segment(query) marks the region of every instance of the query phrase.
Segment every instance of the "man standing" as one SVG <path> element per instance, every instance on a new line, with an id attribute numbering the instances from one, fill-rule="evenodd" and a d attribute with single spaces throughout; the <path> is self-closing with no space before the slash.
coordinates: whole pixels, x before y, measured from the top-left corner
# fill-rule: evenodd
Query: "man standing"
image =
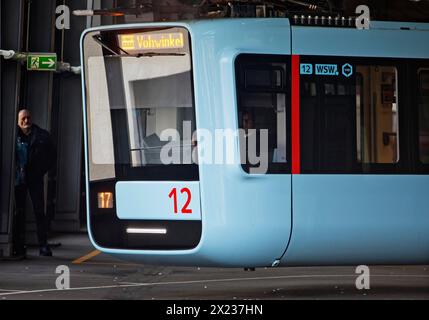
<path id="1" fill-rule="evenodd" d="M 53 256 L 47 241 L 47 230 L 48 226 L 45 213 L 44 192 L 44 184 L 43 177 L 53 166 L 55 159 L 55 150 L 49 133 L 32 123 L 30 110 L 24 109 L 19 112 L 18 119 L 18 132 L 16 140 L 16 167 L 15 190 L 16 213 L 15 234 L 15 255 L 25 255 L 25 227 L 26 223 L 25 212 L 26 196 L 28 191 L 31 199 L 36 220 L 38 241 L 40 248 L 39 252 L 41 256 Z"/>

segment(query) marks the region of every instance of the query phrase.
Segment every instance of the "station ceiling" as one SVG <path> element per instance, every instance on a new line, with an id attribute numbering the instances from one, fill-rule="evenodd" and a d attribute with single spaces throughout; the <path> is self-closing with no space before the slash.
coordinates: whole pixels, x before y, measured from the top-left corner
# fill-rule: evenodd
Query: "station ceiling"
<path id="1" fill-rule="evenodd" d="M 218 8 L 227 8 L 232 4 L 240 4 L 244 5 L 261 4 L 272 5 L 289 15 L 297 13 L 307 14 L 325 14 L 334 15 L 355 16 L 355 10 L 358 5 L 368 5 L 371 11 L 371 19 L 378 20 L 429 22 L 429 0 L 273 0 L 269 1 L 259 0 L 240 0 L 236 1 L 226 0 L 113 0 L 112 2 L 116 8 L 128 8 L 132 7 L 140 13 L 145 12 L 153 12 L 156 20 L 173 20 L 177 17 L 179 19 L 183 17 L 188 18 L 194 17 L 199 18 L 202 13 L 209 13 L 208 16 L 217 10 L 222 11 Z M 101 3 L 108 3 L 108 1 L 101 1 Z"/>

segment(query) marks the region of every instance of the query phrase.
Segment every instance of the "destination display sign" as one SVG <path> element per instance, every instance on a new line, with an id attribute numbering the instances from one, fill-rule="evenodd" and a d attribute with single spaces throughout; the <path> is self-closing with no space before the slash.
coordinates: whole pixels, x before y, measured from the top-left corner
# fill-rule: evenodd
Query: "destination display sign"
<path id="1" fill-rule="evenodd" d="M 176 49 L 183 49 L 185 46 L 185 42 L 183 33 L 179 32 L 165 33 L 149 33 L 145 33 L 123 34 L 118 35 L 119 39 L 119 46 L 123 49 L 127 51 L 142 51 L 153 50 Z"/>

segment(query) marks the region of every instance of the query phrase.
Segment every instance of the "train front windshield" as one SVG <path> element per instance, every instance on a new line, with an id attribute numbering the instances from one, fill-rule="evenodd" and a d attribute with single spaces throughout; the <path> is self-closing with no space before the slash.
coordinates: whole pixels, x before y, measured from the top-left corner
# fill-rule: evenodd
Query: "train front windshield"
<path id="1" fill-rule="evenodd" d="M 169 170 L 163 166 L 168 162 L 161 159 L 161 149 L 167 143 L 160 138 L 175 129 L 181 135 L 177 143 L 177 153 L 190 152 L 192 142 L 190 137 L 183 137 L 184 126 L 190 127 L 191 131 L 195 130 L 190 51 L 187 32 L 182 29 L 175 28 L 165 30 L 144 32 L 136 31 L 130 34 L 122 34 L 114 31 L 90 33 L 85 38 L 86 83 L 87 91 L 87 114 L 89 157 L 90 166 L 89 171 L 91 181 L 114 178 L 129 179 L 138 176 L 138 180 L 160 180 L 191 179 L 196 176 L 191 173 L 185 176 L 186 169 L 181 168 L 182 176 L 175 176 L 176 170 Z M 171 37 L 173 44 L 168 43 L 165 49 L 156 49 L 160 45 L 157 41 L 169 42 Z"/>
<path id="2" fill-rule="evenodd" d="M 189 239 L 174 240 L 174 234 L 169 234 L 159 242 L 150 235 L 137 237 L 130 234 L 129 230 L 148 228 L 155 231 L 159 225 L 180 224 L 184 229 L 180 232 L 196 228 L 196 221 L 172 221 L 163 223 L 159 222 L 170 218 L 161 215 L 144 217 L 119 216 L 118 209 L 119 196 L 115 194 L 118 182 L 145 181 L 198 181 L 198 168 L 195 162 L 182 160 L 192 158 L 193 147 L 192 134 L 196 130 L 192 77 L 192 68 L 190 44 L 188 31 L 182 28 L 94 31 L 87 33 L 83 40 L 83 49 L 85 68 L 88 178 L 89 182 L 90 226 L 93 238 L 101 247 L 114 248 L 156 249 L 163 248 L 186 248 L 195 246 L 199 238 L 199 232 L 189 232 Z M 125 203 L 129 203 L 138 199 L 121 199 Z M 176 231 L 183 228 L 175 226 Z"/>

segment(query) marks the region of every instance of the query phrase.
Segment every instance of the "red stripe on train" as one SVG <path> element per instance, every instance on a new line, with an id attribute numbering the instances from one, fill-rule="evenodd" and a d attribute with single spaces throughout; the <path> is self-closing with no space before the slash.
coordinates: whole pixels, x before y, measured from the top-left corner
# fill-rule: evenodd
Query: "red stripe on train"
<path id="1" fill-rule="evenodd" d="M 300 174 L 301 170 L 300 163 L 300 55 L 292 55 L 292 81 L 291 106 L 292 138 L 292 174 Z"/>

